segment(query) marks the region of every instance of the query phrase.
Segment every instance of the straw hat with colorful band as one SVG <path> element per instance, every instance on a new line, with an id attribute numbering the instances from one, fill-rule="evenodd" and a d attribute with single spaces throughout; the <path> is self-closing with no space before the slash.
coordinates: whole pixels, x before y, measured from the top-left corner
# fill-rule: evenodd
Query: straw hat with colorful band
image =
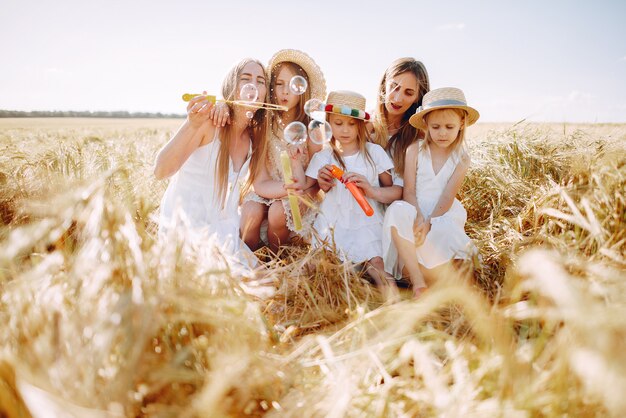
<path id="1" fill-rule="evenodd" d="M 320 68 L 310 56 L 301 51 L 293 49 L 283 49 L 274 54 L 270 59 L 267 67 L 268 75 L 268 79 L 271 78 L 271 73 L 279 63 L 286 62 L 292 62 L 299 65 L 307 74 L 310 89 L 311 97 L 316 99 L 323 100 L 326 94 L 326 84 L 324 76 Z"/>
<path id="2" fill-rule="evenodd" d="M 445 109 L 460 109 L 465 110 L 467 114 L 465 126 L 469 126 L 475 123 L 479 117 L 479 112 L 475 109 L 467 105 L 464 94 L 461 89 L 450 87 L 432 90 L 424 95 L 421 106 L 416 110 L 415 114 L 410 117 L 409 121 L 411 125 L 419 129 L 426 130 L 427 126 L 424 117 L 430 112 L 434 110 Z"/>
<path id="3" fill-rule="evenodd" d="M 365 110 L 366 101 L 365 97 L 355 92 L 349 91 L 334 91 L 329 93 L 324 110 L 325 112 L 347 116 L 362 120 L 370 120 L 370 115 Z"/>

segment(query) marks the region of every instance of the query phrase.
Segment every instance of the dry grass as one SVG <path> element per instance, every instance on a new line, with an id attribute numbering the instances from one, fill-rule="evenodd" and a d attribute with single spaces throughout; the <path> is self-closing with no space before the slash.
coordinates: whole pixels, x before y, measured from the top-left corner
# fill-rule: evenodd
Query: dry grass
<path id="1" fill-rule="evenodd" d="M 450 271 L 422 300 L 385 304 L 375 288 L 338 260 L 331 249 L 311 251 L 304 245 L 287 249 L 277 257 L 266 255 L 266 281 L 273 283 L 278 291 L 266 300 L 253 296 L 254 281 L 233 276 L 219 253 L 207 254 L 176 242 L 165 245 L 155 240 L 153 216 L 166 184 L 153 181 L 150 170 L 155 153 L 181 121 L 145 120 L 0 120 L 0 324 L 0 416 L 121 416 L 196 417 L 265 416 L 310 417 L 393 416 L 620 417 L 626 415 L 626 284 L 626 125 L 476 125 L 469 134 L 473 165 L 460 195 L 469 215 L 467 230 L 480 249 L 481 261 L 472 281 Z"/>

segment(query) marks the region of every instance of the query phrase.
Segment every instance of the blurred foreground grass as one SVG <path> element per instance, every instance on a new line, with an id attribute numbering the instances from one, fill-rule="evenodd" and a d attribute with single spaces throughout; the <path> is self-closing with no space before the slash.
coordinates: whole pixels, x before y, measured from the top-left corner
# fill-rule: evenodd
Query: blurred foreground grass
<path id="1" fill-rule="evenodd" d="M 468 213 L 467 231 L 479 247 L 482 261 L 471 281 L 451 272 L 421 300 L 384 305 L 377 291 L 329 252 L 297 246 L 267 261 L 269 283 L 278 289 L 271 298 L 255 298 L 255 281 L 233 276 L 218 253 L 207 254 L 156 242 L 154 216 L 167 183 L 154 181 L 150 171 L 156 151 L 176 130 L 181 120 L 0 119 L 0 416 L 135 416 L 182 417 L 277 416 L 299 417 L 474 416 L 530 417 L 575 416 L 626 416 L 626 388 L 626 129 L 626 125 L 478 125 L 471 128 L 468 142 L 474 163 L 460 195 Z"/>

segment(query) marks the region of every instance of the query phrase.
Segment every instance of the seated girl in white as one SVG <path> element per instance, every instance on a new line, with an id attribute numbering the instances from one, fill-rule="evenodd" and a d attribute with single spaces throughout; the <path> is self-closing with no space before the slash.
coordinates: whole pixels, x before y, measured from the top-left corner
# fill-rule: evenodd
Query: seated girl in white
<path id="1" fill-rule="evenodd" d="M 414 294 L 417 298 L 436 275 L 435 269 L 450 263 L 454 259 L 468 259 L 474 251 L 471 241 L 464 230 L 467 215 L 465 209 L 455 197 L 461 186 L 470 164 L 470 158 L 463 146 L 465 128 L 473 124 L 479 118 L 479 113 L 467 105 L 463 92 L 456 88 L 443 88 L 429 91 L 423 98 L 423 104 L 409 120 L 412 125 L 426 132 L 425 140 L 411 145 L 407 149 L 405 165 L 403 201 L 394 202 L 386 211 L 384 223 L 383 247 L 385 270 L 399 278 L 404 271 L 409 276 L 414 288 Z"/>
<path id="2" fill-rule="evenodd" d="M 317 234 L 313 241 L 313 245 L 334 244 L 341 259 L 355 263 L 364 263 L 367 272 L 376 282 L 379 287 L 387 289 L 387 279 L 392 278 L 384 273 L 381 242 L 383 213 L 382 203 L 388 203 L 401 197 L 399 187 L 395 197 L 384 191 L 393 185 L 390 171 L 393 167 L 393 163 L 382 147 L 368 141 L 366 122 L 370 116 L 365 110 L 365 98 L 357 93 L 346 91 L 334 91 L 329 94 L 325 108 L 332 131 L 332 137 L 329 145 L 314 155 L 306 171 L 305 189 L 311 186 L 322 172 L 329 174 L 334 164 L 343 170 L 342 182 L 354 183 L 361 189 L 373 211 L 372 216 L 367 216 L 348 189 L 343 185 L 333 181 L 326 193 L 313 227 Z"/>

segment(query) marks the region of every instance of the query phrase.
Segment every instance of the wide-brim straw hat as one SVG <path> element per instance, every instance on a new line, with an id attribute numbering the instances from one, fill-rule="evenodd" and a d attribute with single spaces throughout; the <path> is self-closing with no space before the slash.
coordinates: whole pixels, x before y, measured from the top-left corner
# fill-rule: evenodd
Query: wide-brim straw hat
<path id="1" fill-rule="evenodd" d="M 427 126 L 424 117 L 433 110 L 446 109 L 460 109 L 465 110 L 467 114 L 465 126 L 469 126 L 475 123 L 479 117 L 479 112 L 475 109 L 467 105 L 466 99 L 462 90 L 452 87 L 447 87 L 432 90 L 425 94 L 422 101 L 422 106 L 417 108 L 415 114 L 410 117 L 409 121 L 411 125 L 419 129 L 426 130 Z"/>
<path id="2" fill-rule="evenodd" d="M 326 95 L 326 82 L 323 74 L 320 68 L 310 56 L 300 50 L 290 49 L 283 49 L 274 54 L 270 59 L 267 68 L 268 73 L 268 78 L 271 78 L 271 73 L 279 63 L 286 62 L 292 62 L 297 64 L 307 73 L 311 97 L 316 99 L 323 100 Z"/>
<path id="3" fill-rule="evenodd" d="M 365 97 L 356 92 L 343 90 L 345 91 L 333 91 L 329 93 L 324 110 L 327 113 L 337 114 L 367 121 L 370 120 L 370 115 L 365 111 L 366 103 Z"/>

